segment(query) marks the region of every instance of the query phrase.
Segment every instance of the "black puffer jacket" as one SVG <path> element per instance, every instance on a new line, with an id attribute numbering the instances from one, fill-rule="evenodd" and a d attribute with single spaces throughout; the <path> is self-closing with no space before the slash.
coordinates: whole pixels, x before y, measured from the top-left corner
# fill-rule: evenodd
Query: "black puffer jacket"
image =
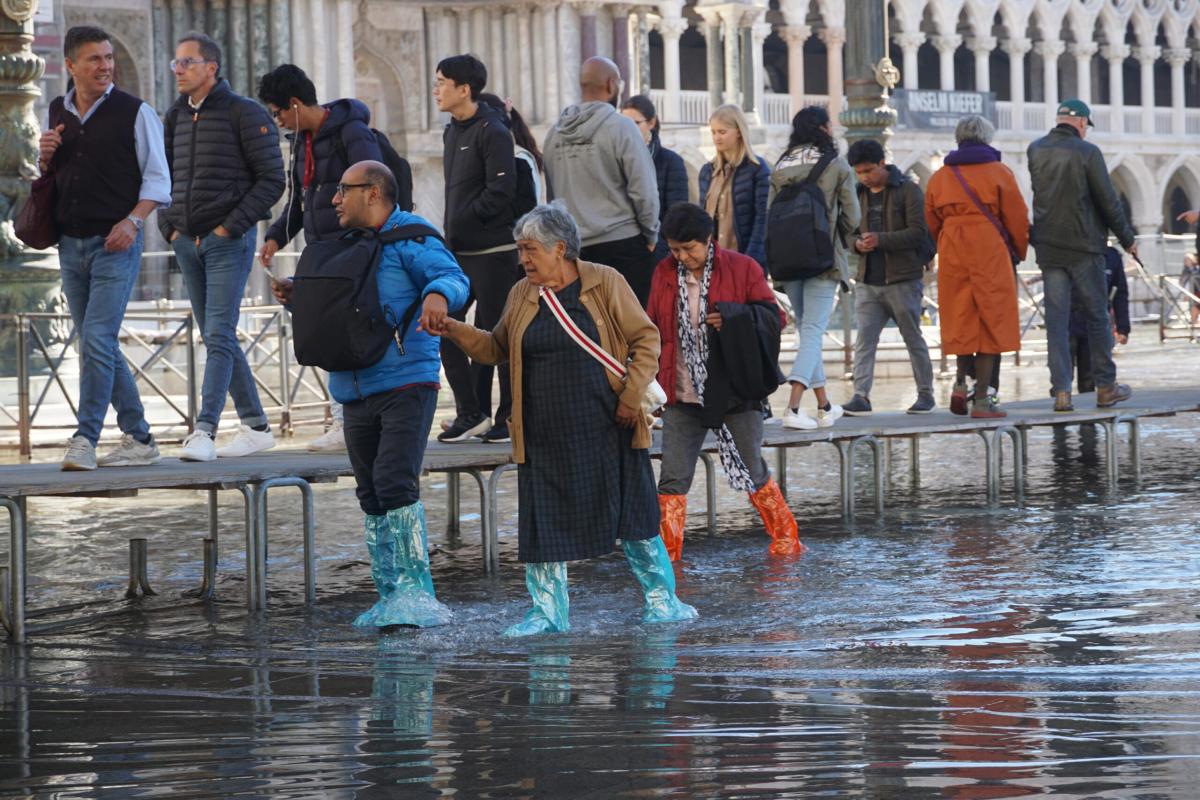
<path id="1" fill-rule="evenodd" d="M 159 213 L 159 227 L 167 241 L 176 230 L 186 236 L 203 236 L 222 225 L 232 237 L 241 237 L 260 220 L 268 218 L 273 205 L 282 196 L 285 186 L 283 162 L 277 129 L 264 107 L 233 92 L 226 80 L 220 79 L 196 113 L 190 108 L 187 95 L 182 95 L 165 116 L 165 146 L 172 179 L 172 205 Z"/>
<path id="2" fill-rule="evenodd" d="M 370 112 L 364 103 L 355 99 L 339 99 L 325 105 L 329 115 L 316 133 L 312 144 L 314 176 L 309 186 L 304 189 L 304 176 L 307 168 L 304 136 L 291 137 L 293 150 L 292 189 L 283 213 L 269 228 L 266 237 L 284 246 L 303 229 L 306 243 L 333 238 L 343 233 L 332 203 L 337 184 L 346 170 L 353 164 L 367 160 L 382 161 L 381 151 L 369 126 Z"/>
<path id="3" fill-rule="evenodd" d="M 514 204 L 517 188 L 514 141 L 499 112 L 481 102 L 476 115 L 464 121 L 452 120 L 444 132 L 445 222 L 446 242 L 454 253 L 482 250 L 513 243 Z"/>
<path id="4" fill-rule="evenodd" d="M 1060 125 L 1028 146 L 1027 157 L 1033 192 L 1033 222 L 1030 239 L 1036 250 L 1039 264 L 1076 260 L 1079 254 L 1102 255 L 1107 248 L 1107 233 L 1110 229 L 1126 249 L 1135 241 L 1135 233 L 1110 179 L 1103 154 L 1098 147 L 1084 140 L 1071 127 Z"/>

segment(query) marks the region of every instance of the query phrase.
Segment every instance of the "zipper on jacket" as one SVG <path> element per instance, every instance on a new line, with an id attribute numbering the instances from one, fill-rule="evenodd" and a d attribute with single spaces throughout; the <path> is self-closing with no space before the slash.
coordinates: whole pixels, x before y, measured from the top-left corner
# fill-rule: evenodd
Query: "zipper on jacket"
<path id="1" fill-rule="evenodd" d="M 197 138 L 196 131 L 198 123 L 200 109 L 195 109 L 192 114 L 191 121 L 192 119 L 191 139 L 189 148 L 190 158 L 189 164 L 190 168 L 187 187 L 185 195 L 184 223 L 190 226 L 188 216 L 192 208 L 192 191 L 196 169 L 195 155 L 196 151 L 196 142 Z"/>

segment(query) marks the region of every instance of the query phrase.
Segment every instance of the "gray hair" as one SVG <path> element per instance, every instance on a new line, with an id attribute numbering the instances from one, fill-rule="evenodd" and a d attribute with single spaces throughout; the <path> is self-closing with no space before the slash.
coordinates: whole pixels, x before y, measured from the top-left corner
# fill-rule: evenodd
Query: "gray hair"
<path id="1" fill-rule="evenodd" d="M 581 247 L 579 230 L 575 221 L 561 200 L 556 200 L 549 204 L 539 205 L 518 219 L 513 230 L 514 240 L 531 240 L 536 242 L 546 250 L 552 250 L 559 241 L 565 245 L 564 257 L 569 260 L 577 260 Z"/>
<path id="2" fill-rule="evenodd" d="M 985 144 L 990 144 L 995 134 L 995 126 L 987 119 L 978 115 L 968 115 L 959 120 L 955 129 L 955 140 L 960 145 L 967 142 L 975 142 Z"/>
<path id="3" fill-rule="evenodd" d="M 217 73 L 219 76 L 222 58 L 222 52 L 219 44 L 213 38 L 202 32 L 193 30 L 185 33 L 177 40 L 177 45 L 181 45 L 187 42 L 196 42 L 202 58 L 206 61 L 216 63 L 218 67 Z"/>

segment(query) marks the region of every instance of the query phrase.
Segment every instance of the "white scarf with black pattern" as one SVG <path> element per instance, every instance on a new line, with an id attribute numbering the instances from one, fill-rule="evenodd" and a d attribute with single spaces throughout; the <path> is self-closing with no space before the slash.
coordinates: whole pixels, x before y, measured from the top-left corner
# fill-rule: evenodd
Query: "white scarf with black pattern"
<path id="1" fill-rule="evenodd" d="M 707 378 L 708 342 L 703 319 L 708 307 L 708 296 L 713 266 L 714 246 L 710 241 L 700 284 L 699 307 L 701 311 L 701 326 L 692 327 L 688 300 L 687 279 L 687 269 L 677 261 L 677 339 L 693 386 L 702 405 Z M 731 432 L 723 423 L 715 432 L 722 466 L 733 489 L 748 492 L 755 492 L 755 486 L 749 471 L 738 451 Z"/>

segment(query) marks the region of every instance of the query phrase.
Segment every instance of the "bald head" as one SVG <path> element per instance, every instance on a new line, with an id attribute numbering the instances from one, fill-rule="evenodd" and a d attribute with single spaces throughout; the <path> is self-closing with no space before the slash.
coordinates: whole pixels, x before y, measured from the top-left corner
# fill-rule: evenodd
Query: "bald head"
<path id="1" fill-rule="evenodd" d="M 388 219 L 396 205 L 397 188 L 395 179 L 390 169 L 381 162 L 368 160 L 354 163 L 343 173 L 338 191 L 332 201 L 340 223 L 342 227 L 380 228 Z"/>
<path id="2" fill-rule="evenodd" d="M 580 79 L 581 99 L 585 102 L 593 101 L 614 102 L 619 94 L 620 73 L 616 64 L 608 58 L 597 56 L 587 59 L 581 66 Z"/>

